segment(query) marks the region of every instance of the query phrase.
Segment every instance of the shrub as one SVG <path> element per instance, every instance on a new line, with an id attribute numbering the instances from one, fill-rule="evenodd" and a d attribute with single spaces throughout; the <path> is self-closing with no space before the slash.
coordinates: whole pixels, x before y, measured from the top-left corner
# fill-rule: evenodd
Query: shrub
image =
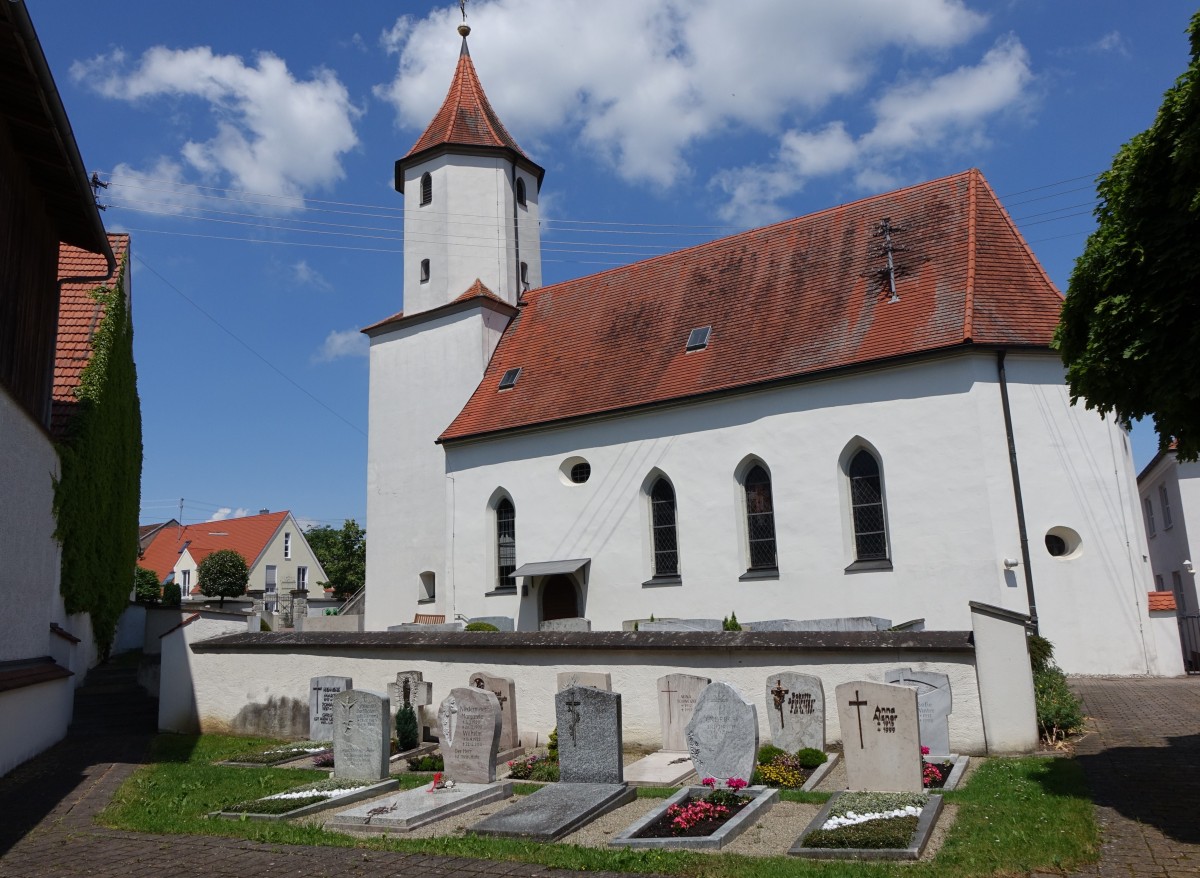
<path id="1" fill-rule="evenodd" d="M 499 628 L 491 623 L 479 621 L 474 621 L 465 625 L 464 630 L 467 631 L 490 632 L 498 632 Z"/>
<path id="2" fill-rule="evenodd" d="M 741 631 L 743 627 L 739 624 L 735 612 L 723 620 L 723 630 L 728 631 Z"/>
<path id="3" fill-rule="evenodd" d="M 756 761 L 759 765 L 771 763 L 775 759 L 780 756 L 786 755 L 786 752 L 780 748 L 770 744 L 767 744 L 760 747 L 757 754 Z"/>
<path id="4" fill-rule="evenodd" d="M 419 772 L 444 771 L 444 760 L 442 754 L 432 754 L 423 756 L 407 758 L 407 763 L 410 771 Z"/>
<path id="5" fill-rule="evenodd" d="M 395 724 L 397 741 L 401 751 L 406 751 L 415 748 L 419 742 L 419 732 L 417 720 L 414 710 L 410 704 L 405 703 L 401 706 L 396 715 Z"/>
<path id="6" fill-rule="evenodd" d="M 1047 639 L 1039 635 L 1029 635 L 1027 640 L 1032 669 L 1035 674 L 1045 670 L 1052 665 L 1053 653 L 1054 648 L 1052 643 Z"/>
<path id="7" fill-rule="evenodd" d="M 810 747 L 801 749 L 796 752 L 795 757 L 801 768 L 813 769 L 825 763 L 828 757 L 822 750 Z"/>
<path id="8" fill-rule="evenodd" d="M 1037 718 L 1040 735 L 1047 744 L 1052 746 L 1080 730 L 1083 724 L 1082 705 L 1068 687 L 1065 675 L 1053 661 L 1053 643 L 1037 635 L 1031 635 L 1028 640 L 1031 663 L 1033 672 Z"/>
<path id="9" fill-rule="evenodd" d="M 768 764 L 759 765 L 755 773 L 758 778 L 758 782 L 772 787 L 787 788 L 801 788 L 806 780 L 794 758 L 784 755 Z"/>
<path id="10" fill-rule="evenodd" d="M 560 778 L 560 768 L 557 760 L 546 759 L 539 762 L 534 766 L 530 776 L 530 780 L 545 782 L 557 782 Z"/>
<path id="11" fill-rule="evenodd" d="M 136 599 L 139 603 L 152 604 L 157 603 L 161 596 L 161 587 L 158 581 L 157 574 L 153 571 L 138 565 L 135 569 L 135 591 Z"/>
<path id="12" fill-rule="evenodd" d="M 547 756 L 537 754 L 533 754 L 507 762 L 510 772 L 510 778 L 517 780 L 526 780 L 534 778 L 534 774 L 537 767 L 549 761 Z"/>
<path id="13" fill-rule="evenodd" d="M 558 758 L 558 744 L 557 727 L 555 727 L 548 736 L 547 743 L 547 749 L 549 757 L 553 760 L 557 762 Z"/>
<path id="14" fill-rule="evenodd" d="M 179 607 L 181 604 L 181 597 L 180 586 L 175 581 L 170 581 L 163 586 L 162 603 L 165 607 Z"/>

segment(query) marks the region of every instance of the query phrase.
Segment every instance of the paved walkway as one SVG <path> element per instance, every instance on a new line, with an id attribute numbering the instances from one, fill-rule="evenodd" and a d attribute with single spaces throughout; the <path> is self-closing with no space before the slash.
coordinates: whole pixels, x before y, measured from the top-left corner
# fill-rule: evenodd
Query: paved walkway
<path id="1" fill-rule="evenodd" d="M 0 878 L 114 878 L 118 876 L 188 878 L 239 878 L 243 876 L 326 878 L 448 876 L 568 878 L 576 873 L 525 864 L 333 848 L 294 847 L 204 836 L 162 836 L 107 830 L 94 825 L 94 817 L 143 758 L 148 740 L 142 736 L 73 736 L 0 781 Z M 1071 684 L 1084 700 L 1090 731 L 1077 751 L 1091 784 L 1105 840 L 1101 862 L 1075 873 L 1082 878 L 1200 875 L 1200 678 L 1168 680 L 1124 679 L 1076 679 Z"/>

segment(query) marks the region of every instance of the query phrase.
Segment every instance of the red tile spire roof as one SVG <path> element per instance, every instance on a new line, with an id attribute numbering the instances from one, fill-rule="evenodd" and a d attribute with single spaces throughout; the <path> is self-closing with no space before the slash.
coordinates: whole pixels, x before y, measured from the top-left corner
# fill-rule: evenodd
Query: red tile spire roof
<path id="1" fill-rule="evenodd" d="M 644 407 L 784 381 L 796 381 L 849 368 L 970 345 L 1048 349 L 1063 301 L 978 169 L 972 170 L 618 268 L 527 292 L 522 310 L 505 332 L 478 388 L 439 440 L 449 441 Z M 898 301 L 891 302 L 882 221 L 891 229 Z M 710 343 L 703 350 L 685 351 L 690 330 L 711 325 Z M 497 393 L 501 374 L 522 367 L 520 384 Z"/>
<path id="2" fill-rule="evenodd" d="M 104 307 L 90 295 L 98 287 L 116 284 L 125 268 L 130 242 L 128 234 L 108 234 L 109 243 L 116 260 L 117 270 L 108 281 L 67 282 L 61 285 L 52 403 L 51 432 L 57 439 L 64 439 L 74 411 L 78 403 L 75 394 L 79 387 L 82 373 L 92 357 L 92 339 L 104 315 Z M 60 244 L 57 278 L 102 277 L 109 271 L 105 255 L 90 252 L 68 244 Z"/>

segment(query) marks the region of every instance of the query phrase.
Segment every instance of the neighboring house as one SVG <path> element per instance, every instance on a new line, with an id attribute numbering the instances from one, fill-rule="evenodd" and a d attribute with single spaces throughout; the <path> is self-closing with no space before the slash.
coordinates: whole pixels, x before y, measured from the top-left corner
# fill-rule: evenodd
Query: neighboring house
<path id="1" fill-rule="evenodd" d="M 173 518 L 166 522 L 140 525 L 138 537 L 139 543 L 139 559 L 158 531 L 166 527 L 179 527 L 178 521 Z"/>
<path id="2" fill-rule="evenodd" d="M 60 547 L 55 538 L 54 483 L 62 470 L 51 429 L 60 294 L 59 260 L 62 243 L 98 255 L 89 284 L 110 280 L 118 265 L 95 204 L 79 151 L 29 15 L 22 2 L 0 3 L 0 225 L 0 449 L 0 628 L 0 736 L 0 775 L 63 738 L 72 715 L 72 673 L 80 681 L 92 657 L 88 614 L 67 615 L 60 590 Z"/>
<path id="3" fill-rule="evenodd" d="M 603 631 L 649 615 L 764 620 L 871 615 L 902 621 L 923 617 L 930 629 L 968 629 L 970 600 L 1035 614 L 1061 665 L 1072 673 L 1177 673 L 1178 653 L 1146 634 L 1150 577 L 1135 501 L 1135 476 L 1127 436 L 1114 420 L 1073 405 L 1052 340 L 1062 300 L 980 172 L 974 170 L 541 289 L 538 199 L 543 171 L 521 150 L 487 101 L 464 39 L 449 94 L 427 129 L 395 168 L 396 188 L 406 195 L 404 311 L 366 328 L 370 341 L 366 627 L 375 631 L 428 614 L 512 617 L 518 630 L 537 630 L 544 621 L 582 615 Z M 453 222 L 469 216 L 472 236 L 496 240 L 494 248 L 472 247 Z"/>
<path id="4" fill-rule="evenodd" d="M 182 526 L 172 521 L 160 526 L 144 551 L 140 565 L 156 572 L 161 582 L 172 581 L 179 583 L 184 601 L 203 601 L 208 599 L 200 593 L 197 570 L 199 564 L 211 553 L 223 549 L 232 549 L 244 557 L 250 570 L 248 589 L 263 591 L 267 611 L 274 611 L 293 590 L 316 589 L 326 578 L 323 568 L 308 544 L 300 527 L 290 512 L 282 511 Z"/>
<path id="5" fill-rule="evenodd" d="M 1138 476 L 1138 487 L 1155 591 L 1172 593 L 1179 618 L 1183 655 L 1190 671 L 1200 671 L 1200 610 L 1195 579 L 1196 547 L 1190 545 L 1189 523 L 1193 530 L 1200 527 L 1200 462 L 1179 462 L 1173 442 L 1168 449 L 1159 452 Z"/>

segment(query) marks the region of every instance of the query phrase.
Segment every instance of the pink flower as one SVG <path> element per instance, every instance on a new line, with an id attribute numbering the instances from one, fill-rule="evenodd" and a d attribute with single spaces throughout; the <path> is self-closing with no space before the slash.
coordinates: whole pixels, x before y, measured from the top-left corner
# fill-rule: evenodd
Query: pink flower
<path id="1" fill-rule="evenodd" d="M 923 745 L 920 747 L 921 755 L 929 755 L 931 751 L 929 747 Z"/>
<path id="2" fill-rule="evenodd" d="M 711 777 L 705 777 L 701 782 L 702 785 L 711 788 L 715 788 L 717 782 L 715 778 Z"/>
<path id="3" fill-rule="evenodd" d="M 727 780 L 725 785 L 730 789 L 735 790 L 740 790 L 746 788 L 748 785 L 747 781 L 741 778 L 735 777 Z"/>

